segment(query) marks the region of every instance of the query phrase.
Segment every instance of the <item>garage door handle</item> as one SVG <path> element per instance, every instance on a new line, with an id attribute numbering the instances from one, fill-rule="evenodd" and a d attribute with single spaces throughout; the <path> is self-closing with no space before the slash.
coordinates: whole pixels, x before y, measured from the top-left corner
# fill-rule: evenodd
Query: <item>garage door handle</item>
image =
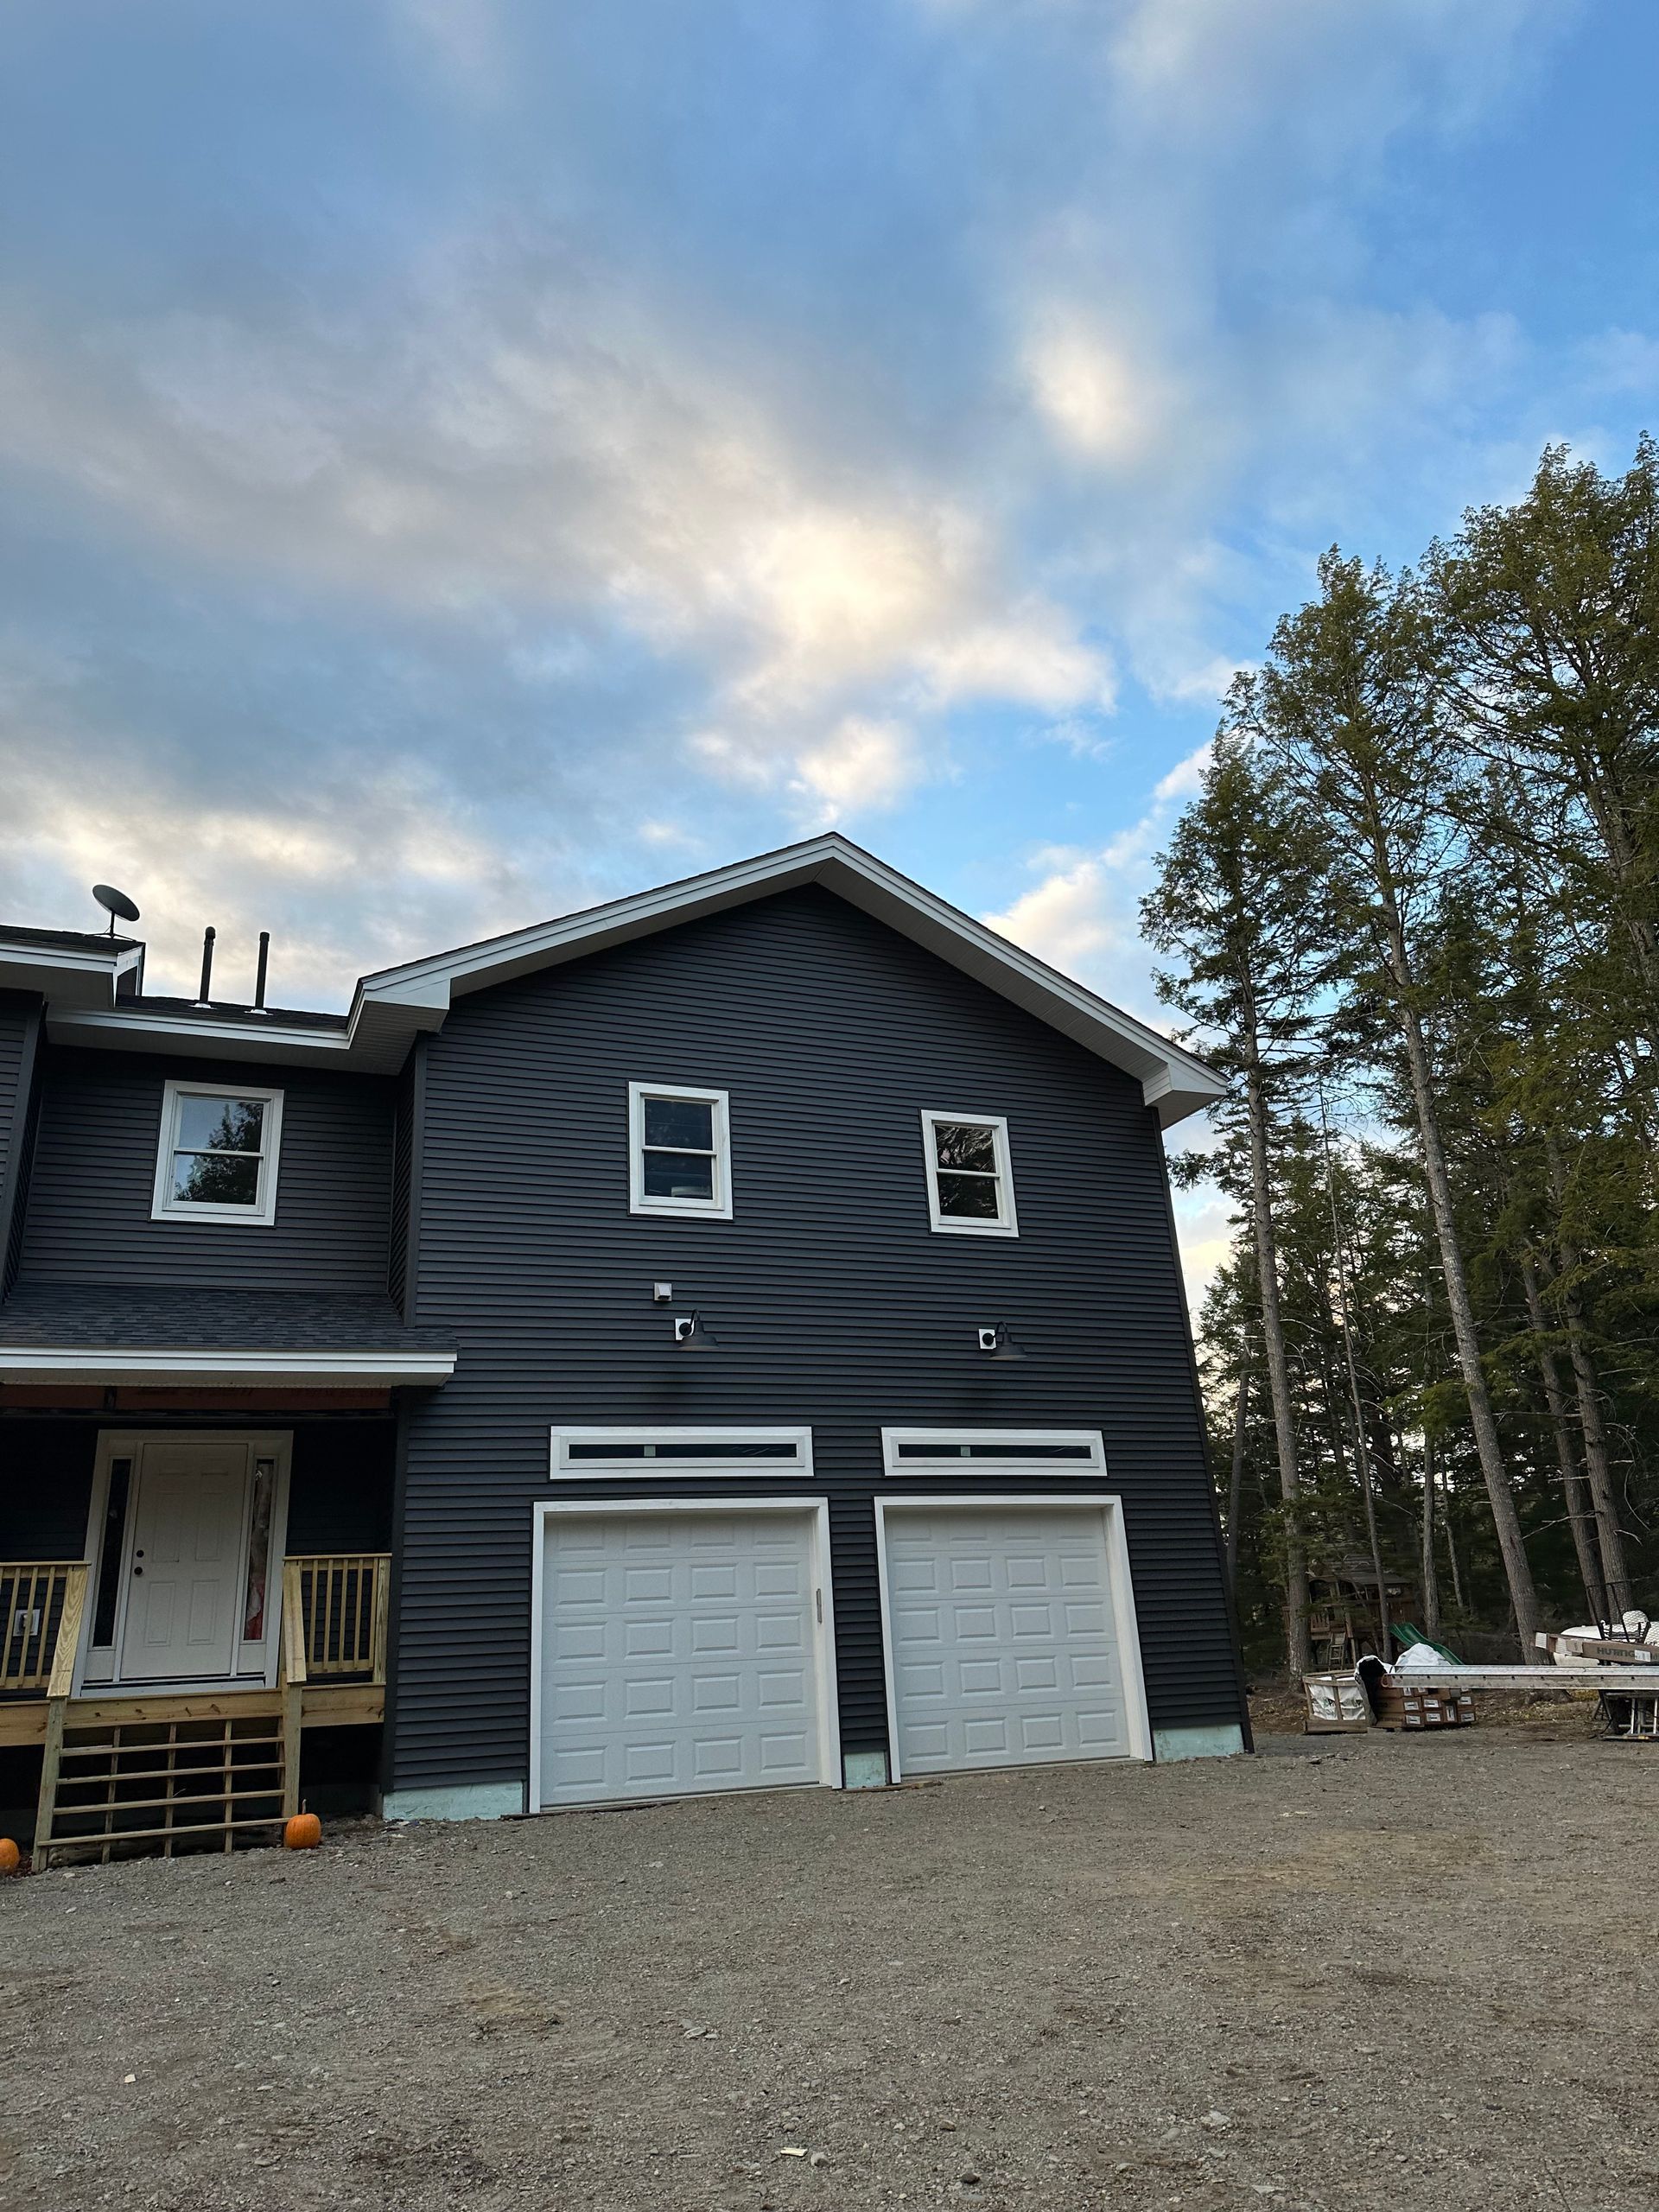
<path id="1" fill-rule="evenodd" d="M 818 1588 L 815 1592 L 817 1618 L 819 1624 L 823 1623 L 823 1616 L 822 1588 Z"/>

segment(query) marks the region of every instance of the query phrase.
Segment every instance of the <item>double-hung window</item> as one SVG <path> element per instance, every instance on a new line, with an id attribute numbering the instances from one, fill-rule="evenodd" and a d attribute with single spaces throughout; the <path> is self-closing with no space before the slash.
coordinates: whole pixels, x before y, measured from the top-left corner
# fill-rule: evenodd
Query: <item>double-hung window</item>
<path id="1" fill-rule="evenodd" d="M 283 1096 L 281 1090 L 205 1085 L 171 1080 L 165 1084 L 152 1217 L 270 1225 L 275 1220 Z"/>
<path id="2" fill-rule="evenodd" d="M 732 1216 L 730 1154 L 727 1092 L 632 1082 L 629 1086 L 631 1209 L 633 1212 L 727 1219 Z"/>
<path id="3" fill-rule="evenodd" d="M 921 1117 L 931 1227 L 938 1232 L 1011 1236 L 1018 1235 L 1007 1120 L 1003 1117 L 924 1110 Z"/>

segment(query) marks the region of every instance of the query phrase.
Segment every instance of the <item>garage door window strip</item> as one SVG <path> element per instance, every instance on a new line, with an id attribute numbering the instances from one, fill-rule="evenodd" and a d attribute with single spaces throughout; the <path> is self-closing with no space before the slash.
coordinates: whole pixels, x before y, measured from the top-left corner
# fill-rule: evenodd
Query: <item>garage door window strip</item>
<path id="1" fill-rule="evenodd" d="M 1025 1465 L 1052 1474 L 1063 1467 L 1096 1475 L 1105 1471 L 1104 1442 L 1099 1432 L 884 1428 L 882 1432 L 882 1468 L 886 1476 L 916 1472 L 931 1466 L 960 1472 L 964 1463 L 992 1464 L 1005 1474 Z"/>
<path id="2" fill-rule="evenodd" d="M 812 1466 L 810 1431 L 747 1430 L 731 1428 L 600 1429 L 575 1427 L 551 1432 L 550 1473 L 554 1480 L 592 1479 L 607 1473 L 638 1477 L 657 1471 L 679 1478 L 770 1475 L 793 1472 L 810 1476 Z"/>

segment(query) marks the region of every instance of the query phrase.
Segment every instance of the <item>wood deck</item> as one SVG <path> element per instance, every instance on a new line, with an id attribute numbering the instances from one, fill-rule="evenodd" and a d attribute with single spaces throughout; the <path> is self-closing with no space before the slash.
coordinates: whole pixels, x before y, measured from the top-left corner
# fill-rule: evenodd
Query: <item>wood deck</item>
<path id="1" fill-rule="evenodd" d="M 282 1694 L 278 1689 L 257 1688 L 250 1689 L 133 1695 L 98 1694 L 70 1700 L 67 1717 L 71 1726 L 215 1719 L 275 1714 L 282 1710 Z M 313 1726 L 353 1726 L 375 1725 L 385 1718 L 385 1686 L 371 1683 L 306 1684 L 302 1692 L 302 1724 Z M 44 1744 L 49 1701 L 43 1697 L 29 1701 L 0 1701 L 0 1748 Z"/>
<path id="2" fill-rule="evenodd" d="M 385 1718 L 390 1560 L 385 1553 L 290 1557 L 283 1563 L 276 1681 L 274 1686 L 125 1689 L 93 1684 L 73 1689 L 89 1586 L 86 1562 L 0 1562 L 6 1629 L 0 1649 L 0 1747 L 40 1745 L 42 1755 L 34 1857 L 38 1868 L 59 1854 L 151 1846 L 166 1851 L 218 1838 L 227 1851 L 239 1832 L 274 1828 L 298 1809 L 302 1739 L 305 1727 L 371 1726 Z"/>

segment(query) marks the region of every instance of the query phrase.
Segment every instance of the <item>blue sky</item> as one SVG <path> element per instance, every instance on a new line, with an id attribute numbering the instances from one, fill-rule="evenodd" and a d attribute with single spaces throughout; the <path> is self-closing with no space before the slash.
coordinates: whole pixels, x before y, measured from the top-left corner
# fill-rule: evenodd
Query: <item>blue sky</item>
<path id="1" fill-rule="evenodd" d="M 1134 907 L 1232 669 L 1252 659 L 1327 543 L 1405 559 L 1470 503 L 1515 494 L 1550 438 L 1618 467 L 1659 413 L 1659 14 L 1644 0 L 832 0 L 574 4 L 21 0 L 0 27 L 0 908 L 29 922 L 86 922 L 94 875 L 139 897 L 160 988 L 188 981 L 202 924 L 218 925 L 227 991 L 271 927 L 276 996 L 337 1005 L 361 970 L 760 849 L 830 823 L 1138 1011 L 1154 1012 Z M 1198 1199 L 1185 1224 L 1195 1267 L 1213 1256 L 1220 1217 Z"/>

